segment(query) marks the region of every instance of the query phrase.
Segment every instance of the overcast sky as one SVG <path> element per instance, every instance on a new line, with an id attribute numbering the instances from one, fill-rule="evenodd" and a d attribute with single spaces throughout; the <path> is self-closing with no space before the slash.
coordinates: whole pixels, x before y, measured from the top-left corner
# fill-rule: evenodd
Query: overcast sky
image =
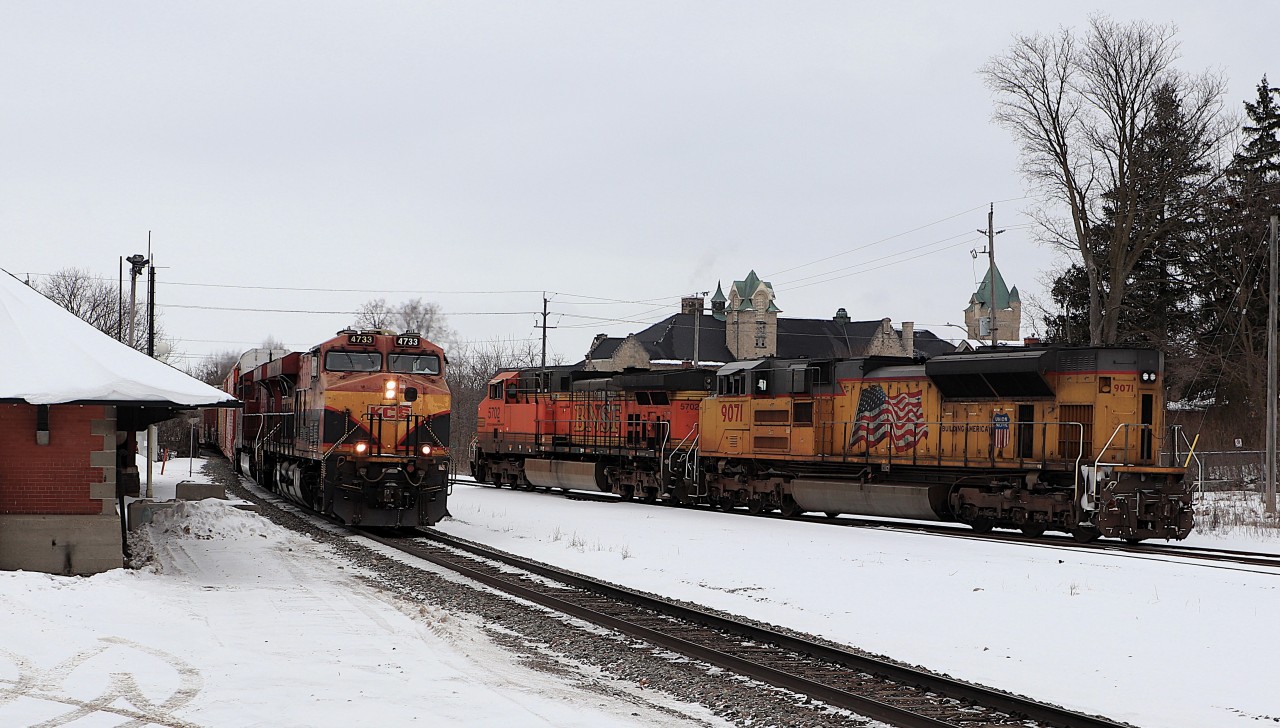
<path id="1" fill-rule="evenodd" d="M 256 346 L 270 335 L 299 350 L 331 336 L 366 299 L 438 301 L 463 341 L 536 339 L 543 290 L 550 299 L 550 350 L 576 362 L 597 332 L 625 335 L 678 310 L 680 296 L 743 278 L 751 269 L 773 283 L 784 317 L 828 317 L 844 306 L 855 320 L 911 321 L 951 338 L 985 265 L 969 254 L 982 246 L 988 202 L 996 202 L 997 261 L 1007 281 L 1028 296 L 1043 295 L 1040 279 L 1057 256 L 1033 242 L 1015 144 L 991 119 L 992 99 L 977 70 L 1017 34 L 1082 26 L 1096 7 L 1038 3 L 600 2 L 561 3 L 313 2 L 303 3 L 3 2 L 0 11 L 0 267 L 24 277 L 76 265 L 115 281 L 119 256 L 145 251 L 150 230 L 165 327 L 185 357 Z M 1265 72 L 1280 83 L 1280 2 L 1258 0 L 1213 7 L 1204 2 L 1107 2 L 1111 17 L 1176 23 L 1183 71 L 1217 70 L 1228 78 L 1227 109 L 1237 114 Z"/>

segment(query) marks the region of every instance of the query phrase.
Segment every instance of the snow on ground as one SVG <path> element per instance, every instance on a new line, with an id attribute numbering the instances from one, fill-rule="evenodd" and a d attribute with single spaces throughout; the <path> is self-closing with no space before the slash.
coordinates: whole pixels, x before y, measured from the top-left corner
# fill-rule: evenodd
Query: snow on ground
<path id="1" fill-rule="evenodd" d="M 244 727 L 377 725 L 532 726 L 671 726 L 671 715 L 581 689 L 568 680 L 521 666 L 514 655 L 493 644 L 473 617 L 403 603 L 367 585 L 321 546 L 225 501 L 205 500 L 158 513 L 148 530 L 155 558 L 154 566 L 138 571 L 116 570 L 84 579 L 0 571 L 0 726 L 92 726 L 141 725 Z M 186 461 L 167 463 L 166 476 L 155 480 L 157 494 L 187 476 Z M 705 724 L 724 725 L 700 707 L 669 705 Z"/>
<path id="2" fill-rule="evenodd" d="M 1280 570 L 1220 567 L 1043 546 L 998 544 L 930 535 L 741 517 L 705 510 L 567 500 L 553 495 L 460 485 L 453 488 L 446 532 L 631 586 L 808 632 L 949 674 L 1150 728 L 1251 726 L 1280 719 L 1280 705 L 1262 679 L 1272 655 L 1280 654 L 1280 637 L 1272 624 L 1280 608 Z M 513 725 L 518 726 L 670 725 L 671 716 L 581 690 L 566 679 L 523 668 L 468 616 L 404 605 L 369 586 L 323 547 L 223 501 L 202 501 L 159 514 L 149 529 L 156 567 L 78 578 L 0 571 L 0 725 L 109 726 L 138 721 L 177 726 Z M 1195 545 L 1280 552 L 1274 530 L 1236 529 L 1192 536 Z M 198 465 L 175 459 L 154 475 L 156 499 L 171 497 L 178 480 L 203 481 Z M 695 722 L 723 724 L 699 708 L 672 704 Z"/>
<path id="3" fill-rule="evenodd" d="M 442 531 L 612 581 L 807 632 L 965 679 L 1151 728 L 1252 726 L 1280 720 L 1280 704 L 1263 679 L 1280 645 L 1274 619 L 1280 611 L 1280 569 L 1221 567 L 1055 547 L 986 542 L 924 534 L 741 517 L 714 511 L 572 500 L 546 494 L 461 485 L 454 487 L 449 507 L 454 518 L 439 524 Z M 1191 544 L 1280 552 L 1276 538 L 1228 536 L 1196 535 Z"/>

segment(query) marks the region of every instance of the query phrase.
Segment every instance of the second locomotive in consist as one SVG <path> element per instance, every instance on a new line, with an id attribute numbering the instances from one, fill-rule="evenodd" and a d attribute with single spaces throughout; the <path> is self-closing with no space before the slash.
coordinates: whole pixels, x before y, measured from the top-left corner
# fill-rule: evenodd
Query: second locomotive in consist
<path id="1" fill-rule="evenodd" d="M 1181 467 L 1161 463 L 1160 446 L 1165 435 L 1162 354 L 1146 349 L 1037 347 L 940 355 L 927 361 L 882 357 L 824 360 L 760 360 L 735 362 L 718 369 L 616 374 L 570 370 L 501 372 L 491 381 L 489 396 L 481 405 L 472 467 L 478 481 L 594 489 L 623 495 L 797 514 L 808 511 L 964 522 L 980 532 L 1001 526 L 1036 536 L 1048 530 L 1067 532 L 1083 542 L 1101 537 L 1183 539 L 1193 526 L 1191 495 Z"/>
<path id="2" fill-rule="evenodd" d="M 248 351 L 226 380 L 225 389 L 245 402 L 244 413 L 231 413 L 220 422 L 220 445 L 239 470 L 295 501 L 350 524 L 372 527 L 409 527 L 435 524 L 445 515 L 448 484 L 450 396 L 444 373 L 445 359 L 442 349 L 416 333 L 346 330 L 305 352 Z"/>

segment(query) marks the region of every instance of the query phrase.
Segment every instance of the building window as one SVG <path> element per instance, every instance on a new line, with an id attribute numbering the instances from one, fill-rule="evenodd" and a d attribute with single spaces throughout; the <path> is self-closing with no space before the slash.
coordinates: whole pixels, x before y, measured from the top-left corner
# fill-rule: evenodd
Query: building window
<path id="1" fill-rule="evenodd" d="M 756 321 L 755 344 L 756 348 L 766 348 L 766 325 L 764 321 Z"/>

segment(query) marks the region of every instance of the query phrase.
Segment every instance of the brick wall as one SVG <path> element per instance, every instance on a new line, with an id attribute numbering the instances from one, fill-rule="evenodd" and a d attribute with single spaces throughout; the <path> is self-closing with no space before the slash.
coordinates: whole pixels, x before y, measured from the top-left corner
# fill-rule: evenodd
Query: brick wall
<path id="1" fill-rule="evenodd" d="M 95 515 L 113 511 L 115 438 L 114 409 L 98 405 L 54 405 L 49 408 L 49 445 L 36 445 L 37 406 L 25 404 L 0 404 L 0 514 Z"/>

